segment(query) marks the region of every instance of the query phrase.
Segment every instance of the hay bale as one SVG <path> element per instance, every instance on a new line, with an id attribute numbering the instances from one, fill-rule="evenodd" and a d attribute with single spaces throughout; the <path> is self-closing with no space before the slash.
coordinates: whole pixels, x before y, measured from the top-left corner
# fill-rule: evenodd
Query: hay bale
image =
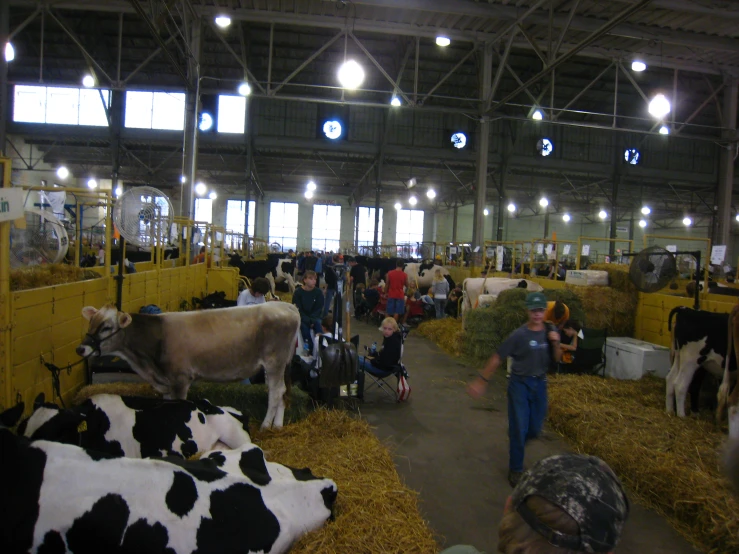
<path id="1" fill-rule="evenodd" d="M 508 335 L 527 321 L 528 317 L 525 305 L 526 291 L 522 289 L 511 289 L 500 293 L 495 304 L 486 308 L 479 308 L 466 313 L 465 320 L 465 329 L 463 353 L 476 362 L 488 359 L 493 354 Z"/>
<path id="2" fill-rule="evenodd" d="M 266 415 L 268 400 L 267 386 L 263 384 L 245 385 L 238 383 L 217 383 L 200 381 L 193 384 L 188 393 L 188 400 L 207 400 L 213 404 L 221 406 L 230 406 L 249 416 L 251 420 L 260 423 Z M 109 383 L 90 385 L 82 388 L 73 399 L 73 405 L 79 405 L 90 397 L 97 394 L 113 394 L 125 396 L 137 396 L 161 398 L 161 394 L 154 389 L 147 383 Z M 294 386 L 291 390 L 290 400 L 285 412 L 285 423 L 303 420 L 312 409 L 312 403 L 308 394 Z"/>
<path id="3" fill-rule="evenodd" d="M 60 264 L 49 264 L 16 269 L 12 269 L 10 273 L 10 287 L 11 291 L 17 291 L 70 283 L 93 279 L 101 277 L 103 275 L 92 270 L 77 267 L 59 263 Z"/>
<path id="4" fill-rule="evenodd" d="M 549 380 L 549 424 L 566 438 L 577 451 L 601 457 L 611 466 L 640 501 L 665 516 L 680 533 L 705 552 L 739 552 L 739 503 L 720 471 L 720 455 L 725 436 L 711 421 L 669 416 L 664 411 L 664 381 L 652 377 L 636 381 L 604 380 L 598 377 L 558 375 Z"/>
<path id="5" fill-rule="evenodd" d="M 301 422 L 276 431 L 254 432 L 253 439 L 264 451 L 268 460 L 295 467 L 309 467 L 314 474 L 334 479 L 338 486 L 338 496 L 335 508 L 335 521 L 328 522 L 324 527 L 306 535 L 291 548 L 291 554 L 321 553 L 326 554 L 368 554 L 396 552 L 411 554 L 427 554 L 439 552 L 439 546 L 419 512 L 417 493 L 404 485 L 397 473 L 390 452 L 375 436 L 367 423 L 341 411 L 329 411 L 322 409 L 314 412 Z"/>
<path id="6" fill-rule="evenodd" d="M 592 264 L 588 266 L 588 269 L 594 270 L 607 271 L 609 278 L 609 286 L 619 291 L 628 293 L 637 292 L 629 277 L 629 265 L 617 264 L 607 264 Z"/>
<path id="7" fill-rule="evenodd" d="M 585 314 L 586 323 L 588 327 L 598 329 L 607 328 L 609 336 L 633 336 L 638 299 L 638 294 L 635 288 L 628 292 L 618 290 L 612 287 L 596 286 L 584 286 L 566 285 L 566 289 L 570 290 L 581 299 L 581 304 Z"/>
<path id="8" fill-rule="evenodd" d="M 464 340 L 464 331 L 461 319 L 451 318 L 443 318 L 422 322 L 418 327 L 419 334 L 428 338 L 446 352 L 454 356 L 460 356 L 462 352 L 462 347 Z"/>

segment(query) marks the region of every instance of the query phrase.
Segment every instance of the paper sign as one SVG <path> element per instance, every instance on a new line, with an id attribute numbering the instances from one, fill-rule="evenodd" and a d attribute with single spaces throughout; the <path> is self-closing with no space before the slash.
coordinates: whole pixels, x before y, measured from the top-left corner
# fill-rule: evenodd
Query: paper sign
<path id="1" fill-rule="evenodd" d="M 570 255 L 571 245 L 567 244 L 568 245 L 564 245 L 563 252 L 564 255 Z"/>
<path id="2" fill-rule="evenodd" d="M 24 218 L 24 208 L 25 194 L 23 188 L 0 188 L 0 221 L 6 221 Z"/>
<path id="3" fill-rule="evenodd" d="M 725 259 L 726 251 L 726 245 L 713 245 L 711 251 L 711 265 L 721 265 Z"/>
<path id="4" fill-rule="evenodd" d="M 677 252 L 677 246 L 675 245 L 667 245 L 666 248 L 666 250 L 673 253 Z"/>
<path id="5" fill-rule="evenodd" d="M 491 247 L 490 247 L 486 249 L 486 257 L 489 258 L 493 258 L 495 254 L 495 249 Z"/>
<path id="6" fill-rule="evenodd" d="M 475 253 L 479 253 L 481 248 L 482 247 L 478 246 L 472 251 Z"/>
<path id="7" fill-rule="evenodd" d="M 590 246 L 586 244 L 582 246 L 582 250 L 581 255 L 584 256 L 589 256 Z"/>
<path id="8" fill-rule="evenodd" d="M 544 245 L 542 244 L 537 244 L 536 253 L 539 254 L 543 254 L 544 250 Z"/>
<path id="9" fill-rule="evenodd" d="M 457 247 L 450 247 L 450 254 L 453 255 L 457 253 Z"/>
<path id="10" fill-rule="evenodd" d="M 497 246 L 496 251 L 496 270 L 498 271 L 502 271 L 503 267 L 504 255 L 504 247 L 502 246 Z"/>
<path id="11" fill-rule="evenodd" d="M 724 273 L 729 273 L 731 270 L 731 266 L 729 265 L 724 265 L 723 269 L 724 271 Z"/>
<path id="12" fill-rule="evenodd" d="M 547 256 L 548 260 L 552 260 L 556 259 L 556 252 L 553 245 L 549 244 L 550 245 L 547 245 L 545 249 Z"/>

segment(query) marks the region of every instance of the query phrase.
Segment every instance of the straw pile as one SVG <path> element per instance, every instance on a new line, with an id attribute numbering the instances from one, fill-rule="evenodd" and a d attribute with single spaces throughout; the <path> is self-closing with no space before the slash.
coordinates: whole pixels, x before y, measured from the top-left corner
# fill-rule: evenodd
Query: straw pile
<path id="1" fill-rule="evenodd" d="M 274 293 L 276 297 L 277 297 L 282 301 L 290 303 L 292 303 L 292 294 L 288 292 L 275 291 Z"/>
<path id="2" fill-rule="evenodd" d="M 17 291 L 70 283 L 98 278 L 102 275 L 94 271 L 64 264 L 48 264 L 10 270 L 10 285 L 11 291 Z"/>
<path id="3" fill-rule="evenodd" d="M 557 375 L 550 380 L 549 424 L 557 431 L 566 437 L 577 450 L 603 458 L 623 480 L 634 496 L 666 517 L 679 532 L 705 552 L 718 553 L 739 552 L 739 502 L 731 495 L 729 486 L 720 473 L 720 457 L 724 436 L 710 421 L 669 416 L 664 411 L 664 380 L 650 378 L 634 381 L 603 380 L 597 377 L 565 375 Z"/>
<path id="4" fill-rule="evenodd" d="M 443 318 L 423 322 L 417 327 L 419 334 L 428 338 L 446 352 L 454 356 L 460 356 L 462 352 L 462 348 L 465 338 L 465 333 L 462 324 L 462 320 L 457 318 Z"/>
<path id="5" fill-rule="evenodd" d="M 214 405 L 232 407 L 249 416 L 250 420 L 260 423 L 266 415 L 268 400 L 267 386 L 262 384 L 244 385 L 237 383 L 214 383 L 201 381 L 193 384 L 189 390 L 188 395 L 188 400 L 202 400 L 206 399 Z M 161 398 L 161 394 L 154 389 L 147 383 L 108 383 L 85 386 L 79 391 L 73 400 L 73 405 L 79 405 L 90 397 L 97 394 L 107 394 Z M 285 410 L 285 422 L 296 422 L 306 418 L 312 407 L 311 400 L 307 393 L 296 387 L 292 387 L 290 400 Z"/>
<path id="6" fill-rule="evenodd" d="M 634 332 L 635 315 L 638 302 L 638 292 L 633 288 L 628 292 L 622 291 L 612 287 L 598 286 L 582 286 L 566 285 L 566 289 L 571 291 L 580 298 L 582 307 L 586 315 L 585 322 L 588 327 L 598 329 L 607 328 L 609 336 L 633 336 Z"/>
<path id="7" fill-rule="evenodd" d="M 591 264 L 587 269 L 592 270 L 607 271 L 609 278 L 609 286 L 621 292 L 634 292 L 636 290 L 629 277 L 629 265 L 617 264 Z"/>
<path id="8" fill-rule="evenodd" d="M 291 554 L 321 553 L 326 554 L 368 554 L 396 552 L 426 554 L 438 552 L 439 548 L 430 530 L 419 513 L 417 494 L 402 483 L 395 469 L 390 452 L 374 435 L 366 422 L 354 418 L 342 411 L 329 411 L 321 409 L 314 412 L 305 420 L 277 431 L 254 432 L 253 439 L 264 451 L 267 460 L 295 467 L 309 467 L 315 475 L 331 478 L 337 483 L 339 493 L 335 507 L 335 521 L 329 522 L 322 528 L 305 536 L 290 549 Z"/>

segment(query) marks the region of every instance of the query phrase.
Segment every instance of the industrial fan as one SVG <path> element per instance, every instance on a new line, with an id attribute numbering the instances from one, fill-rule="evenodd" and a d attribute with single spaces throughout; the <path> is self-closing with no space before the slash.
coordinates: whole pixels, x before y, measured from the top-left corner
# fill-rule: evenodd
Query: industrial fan
<path id="1" fill-rule="evenodd" d="M 10 263 L 13 268 L 45 264 L 58 263 L 62 261 L 67 254 L 68 246 L 68 235 L 63 225 L 51 212 L 35 208 L 25 208 L 25 228 L 21 228 L 13 224 L 11 228 L 10 239 Z"/>
<path id="2" fill-rule="evenodd" d="M 151 247 L 163 245 L 168 241 L 170 229 L 173 222 L 173 207 L 168 197 L 162 192 L 152 187 L 144 186 L 129 189 L 116 200 L 113 210 L 113 221 L 121 235 L 125 240 L 139 247 Z"/>
<path id="3" fill-rule="evenodd" d="M 677 265 L 676 256 L 683 255 L 689 255 L 695 258 L 696 266 L 700 265 L 701 251 L 691 252 L 671 252 L 659 246 L 652 246 L 634 254 L 624 254 L 633 257 L 629 270 L 629 276 L 631 281 L 640 292 L 651 293 L 659 291 L 666 286 L 679 275 Z M 695 309 L 699 309 L 698 282 L 696 283 Z M 699 273 L 695 271 L 696 281 Z"/>
<path id="4" fill-rule="evenodd" d="M 270 251 L 274 253 L 279 253 L 283 250 L 280 244 L 276 242 L 274 242 L 270 244 Z"/>

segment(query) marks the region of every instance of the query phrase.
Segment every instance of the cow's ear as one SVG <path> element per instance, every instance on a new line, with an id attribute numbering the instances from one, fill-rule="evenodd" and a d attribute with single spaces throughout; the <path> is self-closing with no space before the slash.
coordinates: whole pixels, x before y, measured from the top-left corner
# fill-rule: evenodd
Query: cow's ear
<path id="1" fill-rule="evenodd" d="M 97 312 L 98 310 L 95 308 L 91 306 L 87 306 L 82 309 L 82 316 L 88 321 L 92 319 Z"/>
<path id="2" fill-rule="evenodd" d="M 44 405 L 45 401 L 45 395 L 43 392 L 38 394 L 34 401 L 33 407 L 34 411 Z"/>
<path id="3" fill-rule="evenodd" d="M 119 312 L 118 315 L 118 321 L 120 328 L 124 328 L 131 324 L 132 320 L 132 318 L 130 314 L 123 312 Z"/>

